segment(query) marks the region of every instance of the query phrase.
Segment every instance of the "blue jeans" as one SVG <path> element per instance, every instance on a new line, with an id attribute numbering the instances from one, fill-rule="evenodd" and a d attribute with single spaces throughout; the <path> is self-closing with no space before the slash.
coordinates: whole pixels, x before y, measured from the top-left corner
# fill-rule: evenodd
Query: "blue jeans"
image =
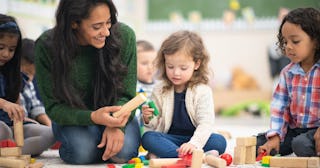
<path id="1" fill-rule="evenodd" d="M 60 158 L 67 163 L 72 164 L 85 164 L 98 163 L 103 162 L 102 158 L 105 148 L 98 148 L 97 146 L 100 142 L 105 126 L 98 125 L 86 126 L 61 126 L 53 122 L 52 125 L 53 133 L 57 140 L 61 142 L 61 146 L 59 150 Z M 131 122 L 128 123 L 125 130 L 124 144 L 121 150 L 115 157 L 119 160 L 124 160 L 125 162 L 138 155 L 138 150 L 140 143 L 140 135 L 139 126 L 136 118 L 134 117 Z M 107 162 L 111 162 L 110 158 Z"/>
<path id="2" fill-rule="evenodd" d="M 144 134 L 142 138 L 142 146 L 148 151 L 152 153 L 161 158 L 177 158 L 178 156 L 177 148 L 178 148 L 184 143 L 188 142 L 191 138 L 193 136 L 187 136 L 168 134 L 159 132 L 149 131 L 145 133 Z M 213 133 L 208 140 L 203 149 L 205 152 L 211 150 L 216 150 L 221 154 L 225 152 L 226 146 L 226 141 L 224 137 L 222 135 Z"/>

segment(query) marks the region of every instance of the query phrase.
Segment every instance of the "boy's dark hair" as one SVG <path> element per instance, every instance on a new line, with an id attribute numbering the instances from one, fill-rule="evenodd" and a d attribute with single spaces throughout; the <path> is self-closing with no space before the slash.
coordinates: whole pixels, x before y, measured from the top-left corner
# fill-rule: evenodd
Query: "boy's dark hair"
<path id="1" fill-rule="evenodd" d="M 34 54 L 35 41 L 31 39 L 25 38 L 23 39 L 22 40 L 22 51 L 23 51 L 21 55 L 21 59 L 26 61 L 27 62 L 31 64 L 34 64 L 34 56 L 35 52 Z"/>
<path id="2" fill-rule="evenodd" d="M 319 60 L 320 58 L 320 11 L 314 8 L 297 8 L 288 13 L 284 18 L 279 28 L 277 38 L 278 36 L 278 43 L 279 47 L 284 54 L 285 52 L 285 44 L 282 33 L 282 29 L 283 25 L 287 22 L 295 24 L 300 26 L 301 28 L 311 39 L 316 41 L 317 49 L 316 47 L 315 56 L 315 62 Z"/>
<path id="3" fill-rule="evenodd" d="M 18 41 L 17 45 L 15 49 L 13 58 L 0 68 L 1 72 L 4 76 L 6 80 L 5 97 L 6 100 L 14 103 L 18 100 L 20 89 L 21 91 L 21 77 L 20 72 L 21 50 L 21 33 L 19 28 L 15 20 L 16 19 L 11 16 L 0 14 L 0 39 L 1 39 L 5 36 L 16 36 L 18 37 Z"/>

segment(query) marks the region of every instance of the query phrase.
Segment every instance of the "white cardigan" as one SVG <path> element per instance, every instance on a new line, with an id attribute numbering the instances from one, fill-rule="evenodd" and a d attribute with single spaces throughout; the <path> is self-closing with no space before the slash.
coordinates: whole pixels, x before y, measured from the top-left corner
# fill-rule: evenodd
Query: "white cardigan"
<path id="1" fill-rule="evenodd" d="M 214 126 L 213 127 L 215 116 L 212 89 L 208 85 L 200 84 L 191 88 L 187 88 L 185 99 L 186 107 L 187 111 L 192 123 L 196 128 L 196 129 L 192 137 L 188 143 L 195 145 L 197 149 L 202 149 L 205 145 L 210 136 L 213 132 Z M 166 133 L 168 132 L 172 122 L 174 106 L 174 90 L 173 88 L 168 91 L 163 92 L 163 83 L 159 82 L 155 87 L 152 94 L 152 99 L 155 103 L 159 111 L 159 115 L 157 117 L 153 117 L 151 121 L 147 124 L 145 124 L 145 131 L 152 131 L 150 130 Z"/>

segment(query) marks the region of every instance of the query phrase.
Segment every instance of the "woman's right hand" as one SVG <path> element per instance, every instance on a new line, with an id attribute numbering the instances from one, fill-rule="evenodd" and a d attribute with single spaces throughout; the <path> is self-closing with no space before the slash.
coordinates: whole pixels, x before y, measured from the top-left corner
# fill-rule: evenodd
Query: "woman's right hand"
<path id="1" fill-rule="evenodd" d="M 258 154 L 265 152 L 266 152 L 267 155 L 270 155 L 271 150 L 274 149 L 278 152 L 279 152 L 280 146 L 280 137 L 277 135 L 274 136 L 270 138 L 269 139 L 266 143 L 258 148 Z"/>
<path id="2" fill-rule="evenodd" d="M 117 118 L 110 115 L 110 113 L 120 110 L 121 106 L 108 106 L 100 108 L 97 110 L 92 112 L 91 115 L 91 119 L 95 124 L 104 125 L 111 128 L 118 127 L 124 127 L 127 122 L 128 118 L 127 118 L 120 116 Z"/>
<path id="3" fill-rule="evenodd" d="M 149 106 L 145 104 L 141 106 L 143 107 L 141 108 L 143 116 L 143 119 L 146 124 L 148 124 L 150 120 L 153 116 L 154 110 L 153 108 L 149 108 Z"/>
<path id="4" fill-rule="evenodd" d="M 3 111 L 7 112 L 10 119 L 12 120 L 23 121 L 23 120 L 25 116 L 23 115 L 25 115 L 23 107 L 21 105 L 14 103 L 4 100 L 2 103 L 2 107 Z"/>

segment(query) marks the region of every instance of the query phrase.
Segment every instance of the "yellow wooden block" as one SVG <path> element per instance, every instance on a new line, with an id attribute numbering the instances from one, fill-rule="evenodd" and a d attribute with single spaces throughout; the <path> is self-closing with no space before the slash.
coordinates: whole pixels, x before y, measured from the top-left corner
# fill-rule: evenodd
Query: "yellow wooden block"
<path id="1" fill-rule="evenodd" d="M 236 140 L 236 146 L 256 146 L 257 140 L 255 136 L 251 137 L 237 137 Z"/>
<path id="2" fill-rule="evenodd" d="M 20 156 L 22 152 L 21 149 L 21 147 L 7 147 L 3 148 L 0 148 L 0 153 L 1 153 L 0 155 L 3 156 Z"/>

